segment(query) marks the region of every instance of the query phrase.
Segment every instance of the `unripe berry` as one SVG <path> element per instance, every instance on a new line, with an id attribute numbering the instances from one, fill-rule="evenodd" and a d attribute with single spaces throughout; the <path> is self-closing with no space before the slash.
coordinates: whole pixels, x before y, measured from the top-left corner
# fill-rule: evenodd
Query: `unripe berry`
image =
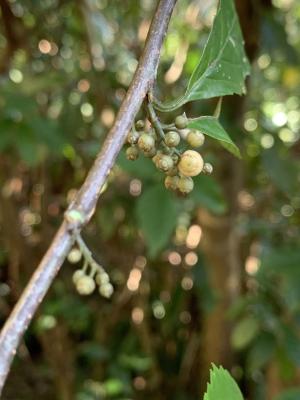
<path id="1" fill-rule="evenodd" d="M 134 131 L 130 131 L 127 136 L 127 142 L 132 145 L 137 144 L 139 137 L 140 136 L 138 132 Z"/>
<path id="2" fill-rule="evenodd" d="M 73 274 L 72 279 L 74 284 L 76 285 L 78 281 L 80 278 L 85 276 L 85 272 L 81 269 L 76 270 Z"/>
<path id="3" fill-rule="evenodd" d="M 177 132 L 173 131 L 169 131 L 165 136 L 165 143 L 170 147 L 176 147 L 180 142 L 180 136 Z"/>
<path id="4" fill-rule="evenodd" d="M 144 129 L 145 125 L 144 121 L 143 120 L 139 120 L 135 123 L 135 127 L 138 131 L 142 131 Z"/>
<path id="5" fill-rule="evenodd" d="M 157 168 L 158 168 L 163 171 L 166 172 L 173 168 L 174 164 L 172 157 L 168 155 L 161 155 L 158 159 L 156 163 Z"/>
<path id="6" fill-rule="evenodd" d="M 154 147 L 149 151 L 145 151 L 143 152 L 144 156 L 148 158 L 152 158 L 156 155 L 157 151 L 158 150 Z"/>
<path id="7" fill-rule="evenodd" d="M 174 123 L 175 121 L 175 125 L 177 129 L 185 129 L 187 127 L 188 121 L 187 117 L 185 115 L 181 115 L 176 117 Z"/>
<path id="8" fill-rule="evenodd" d="M 179 163 L 178 164 L 178 168 L 180 172 L 181 173 L 185 176 L 191 177 L 192 176 L 197 176 L 202 171 L 204 163 L 203 159 L 199 153 L 193 150 L 186 150 L 182 155 Z"/>
<path id="9" fill-rule="evenodd" d="M 213 170 L 213 166 L 209 163 L 205 163 L 203 169 L 203 173 L 207 175 L 208 175 L 212 174 Z"/>
<path id="10" fill-rule="evenodd" d="M 173 167 L 165 173 L 167 174 L 165 175 L 170 176 L 176 176 L 178 174 L 178 170 L 177 167 L 173 166 L 175 167 Z"/>
<path id="11" fill-rule="evenodd" d="M 202 146 L 204 144 L 205 138 L 203 133 L 197 130 L 191 130 L 188 134 L 186 139 L 189 145 L 195 148 Z"/>
<path id="12" fill-rule="evenodd" d="M 96 283 L 100 286 L 105 284 L 109 283 L 109 275 L 105 272 L 101 272 L 97 274 L 95 278 Z"/>
<path id="13" fill-rule="evenodd" d="M 126 158 L 129 160 L 133 161 L 137 159 L 139 155 L 139 152 L 137 147 L 136 146 L 132 146 L 126 149 Z"/>
<path id="14" fill-rule="evenodd" d="M 99 292 L 102 296 L 106 298 L 110 298 L 113 293 L 113 287 L 110 283 L 106 283 L 106 284 L 100 286 L 99 288 Z"/>
<path id="15" fill-rule="evenodd" d="M 143 133 L 140 137 L 138 141 L 138 145 L 140 149 L 147 152 L 153 149 L 155 145 L 155 139 L 151 136 L 145 133 Z"/>
<path id="16" fill-rule="evenodd" d="M 165 179 L 164 183 L 166 188 L 172 190 L 176 190 L 178 187 L 179 177 L 177 176 L 167 176 Z"/>
<path id="17" fill-rule="evenodd" d="M 89 276 L 83 276 L 77 280 L 76 287 L 77 290 L 79 294 L 83 295 L 87 295 L 91 294 L 94 290 L 96 285 L 95 284 L 94 279 Z"/>
<path id="18" fill-rule="evenodd" d="M 186 194 L 190 193 L 193 189 L 194 187 L 194 183 L 191 177 L 190 177 L 183 176 L 179 178 L 178 184 L 178 188 L 182 193 Z"/>

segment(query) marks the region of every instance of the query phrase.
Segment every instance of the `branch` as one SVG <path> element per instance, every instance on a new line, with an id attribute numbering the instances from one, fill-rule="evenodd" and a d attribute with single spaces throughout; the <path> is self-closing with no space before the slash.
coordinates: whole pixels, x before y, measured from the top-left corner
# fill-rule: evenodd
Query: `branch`
<path id="1" fill-rule="evenodd" d="M 117 156 L 122 147 L 125 137 L 131 127 L 135 117 L 148 91 L 152 88 L 156 75 L 162 43 L 167 30 L 170 17 L 177 0 L 160 0 L 155 13 L 148 35 L 144 50 L 130 86 L 113 125 L 85 181 L 68 211 L 78 212 L 84 218 L 71 222 L 67 217 L 61 225 L 44 257 L 36 270 L 3 328 L 0 337 L 0 395 L 2 390 L 18 345 L 33 316 L 64 261 L 71 248 L 75 238 L 73 234 L 75 230 L 80 231 L 89 221 L 93 213 L 103 185 L 109 172 L 112 167 Z"/>

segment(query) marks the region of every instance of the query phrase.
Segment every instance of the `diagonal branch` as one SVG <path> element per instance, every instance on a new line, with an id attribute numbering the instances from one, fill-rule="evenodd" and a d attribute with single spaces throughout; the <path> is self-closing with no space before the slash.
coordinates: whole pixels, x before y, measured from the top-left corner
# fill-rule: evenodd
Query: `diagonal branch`
<path id="1" fill-rule="evenodd" d="M 162 43 L 167 30 L 170 17 L 177 0 L 160 0 L 151 25 L 144 50 L 131 84 L 119 111 L 114 124 L 107 136 L 102 148 L 75 200 L 71 205 L 71 209 L 78 212 L 82 219 L 71 222 L 67 218 L 62 224 L 55 236 L 49 248 L 28 284 L 10 316 L 2 329 L 0 337 L 0 395 L 2 390 L 13 359 L 20 340 L 28 326 L 38 306 L 43 299 L 69 251 L 74 241 L 73 229 L 79 231 L 88 222 L 94 211 L 101 189 L 110 170 L 123 144 L 126 135 L 130 128 L 147 92 L 152 88 L 156 75 Z"/>

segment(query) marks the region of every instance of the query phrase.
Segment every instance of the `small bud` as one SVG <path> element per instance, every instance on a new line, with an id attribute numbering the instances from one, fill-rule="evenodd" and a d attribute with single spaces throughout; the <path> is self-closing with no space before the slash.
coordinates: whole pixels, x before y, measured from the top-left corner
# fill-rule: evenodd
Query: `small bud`
<path id="1" fill-rule="evenodd" d="M 135 124 L 135 126 L 136 130 L 141 131 L 144 129 L 145 125 L 144 121 L 142 120 L 138 120 Z"/>
<path id="2" fill-rule="evenodd" d="M 139 152 L 137 147 L 136 146 L 132 146 L 126 149 L 126 158 L 129 160 L 133 161 L 137 159 L 139 155 Z"/>
<path id="3" fill-rule="evenodd" d="M 203 159 L 199 153 L 193 150 L 186 150 L 182 155 L 179 163 L 178 164 L 178 168 L 180 172 L 181 173 L 185 176 L 189 177 L 193 176 L 197 176 L 202 171 L 204 163 Z"/>
<path id="4" fill-rule="evenodd" d="M 99 291 L 100 295 L 101 295 L 106 298 L 110 298 L 113 293 L 113 286 L 109 283 L 102 285 L 99 287 Z"/>
<path id="5" fill-rule="evenodd" d="M 140 136 L 138 132 L 134 131 L 130 131 L 128 135 L 127 136 L 127 142 L 132 145 L 137 144 L 139 137 Z"/>
<path id="6" fill-rule="evenodd" d="M 172 157 L 168 155 L 161 155 L 156 163 L 157 168 L 165 172 L 173 168 L 174 164 Z"/>
<path id="7" fill-rule="evenodd" d="M 101 272 L 97 274 L 95 278 L 96 283 L 100 286 L 105 284 L 109 283 L 109 275 L 105 272 Z"/>
<path id="8" fill-rule="evenodd" d="M 164 183 L 166 188 L 170 190 L 176 190 L 178 187 L 179 177 L 177 176 L 166 176 Z"/>
<path id="9" fill-rule="evenodd" d="M 145 133 L 143 133 L 140 137 L 138 141 L 138 145 L 140 149 L 147 152 L 153 149 L 155 145 L 155 139 L 151 136 Z"/>
<path id="10" fill-rule="evenodd" d="M 204 144 L 205 138 L 203 133 L 197 130 L 191 130 L 188 134 L 186 139 L 189 145 L 195 148 L 200 147 Z"/>
<path id="11" fill-rule="evenodd" d="M 177 132 L 173 131 L 169 131 L 165 136 L 165 143 L 170 147 L 176 147 L 180 142 L 180 136 Z"/>
<path id="12" fill-rule="evenodd" d="M 72 280 L 75 285 L 77 285 L 78 280 L 83 277 L 85 276 L 85 274 L 83 270 L 81 269 L 76 270 L 73 274 L 72 279 Z"/>
<path id="13" fill-rule="evenodd" d="M 76 288 L 79 294 L 83 295 L 87 295 L 91 294 L 94 290 L 96 285 L 95 284 L 94 280 L 89 276 L 83 276 L 77 280 L 76 284 Z"/>
<path id="14" fill-rule="evenodd" d="M 187 194 L 191 192 L 192 191 L 194 187 L 194 183 L 191 177 L 187 177 L 183 176 L 179 178 L 178 184 L 178 188 L 183 194 Z"/>
<path id="15" fill-rule="evenodd" d="M 144 156 L 148 158 L 152 158 L 156 155 L 157 151 L 157 150 L 155 147 L 153 148 L 149 151 L 146 152 L 146 151 L 143 152 Z"/>
<path id="16" fill-rule="evenodd" d="M 65 216 L 66 220 L 71 224 L 75 224 L 80 223 L 80 224 L 84 223 L 84 215 L 79 211 L 74 209 L 72 210 L 66 211 Z"/>
<path id="17" fill-rule="evenodd" d="M 212 174 L 213 170 L 213 166 L 209 163 L 205 163 L 203 169 L 203 173 L 207 175 L 208 175 Z"/>
<path id="18" fill-rule="evenodd" d="M 178 116 L 175 118 L 175 125 L 177 129 L 185 129 L 187 127 L 188 121 L 188 120 L 185 114 Z"/>

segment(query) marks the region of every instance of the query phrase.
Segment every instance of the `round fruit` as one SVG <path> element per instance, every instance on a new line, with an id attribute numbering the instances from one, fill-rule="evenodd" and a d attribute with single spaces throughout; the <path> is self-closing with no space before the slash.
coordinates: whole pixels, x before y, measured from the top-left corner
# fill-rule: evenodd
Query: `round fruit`
<path id="1" fill-rule="evenodd" d="M 143 152 L 144 156 L 148 158 L 152 158 L 156 155 L 157 151 L 155 147 L 153 148 L 149 151 L 145 151 Z"/>
<path id="2" fill-rule="evenodd" d="M 126 158 L 129 160 L 133 161 L 137 159 L 139 155 L 139 152 L 137 147 L 133 146 L 132 146 L 126 149 Z"/>
<path id="3" fill-rule="evenodd" d="M 138 140 L 138 145 L 141 150 L 148 152 L 154 148 L 155 144 L 155 139 L 151 136 L 145 133 L 143 133 Z"/>
<path id="4" fill-rule="evenodd" d="M 85 276 L 85 274 L 83 270 L 81 269 L 76 270 L 73 274 L 72 279 L 74 284 L 76 285 L 78 281 L 80 278 Z"/>
<path id="5" fill-rule="evenodd" d="M 96 285 L 95 284 L 94 280 L 89 276 L 83 276 L 77 280 L 76 287 L 77 290 L 79 294 L 83 295 L 87 295 L 91 294 L 94 290 Z"/>
<path id="6" fill-rule="evenodd" d="M 180 115 L 175 118 L 175 125 L 177 129 L 185 129 L 187 127 L 188 121 L 187 117 L 184 115 Z"/>
<path id="7" fill-rule="evenodd" d="M 177 132 L 173 131 L 169 131 L 165 136 L 165 143 L 170 147 L 176 147 L 180 142 L 180 136 Z"/>
<path id="8" fill-rule="evenodd" d="M 99 287 L 99 292 L 102 296 L 106 298 L 110 298 L 113 293 L 113 286 L 109 283 L 107 283 Z"/>
<path id="9" fill-rule="evenodd" d="M 127 136 L 127 142 L 132 145 L 137 144 L 139 137 L 140 136 L 138 132 L 134 131 L 130 131 Z"/>
<path id="10" fill-rule="evenodd" d="M 212 174 L 213 170 L 213 166 L 209 163 L 205 163 L 203 168 L 203 172 L 208 175 Z"/>
<path id="11" fill-rule="evenodd" d="M 100 286 L 105 284 L 109 283 L 109 275 L 105 272 L 100 272 L 102 273 L 98 273 L 95 278 L 96 283 Z"/>
<path id="12" fill-rule="evenodd" d="M 174 164 L 172 157 L 168 155 L 161 155 L 158 159 L 156 163 L 157 168 L 158 168 L 163 171 L 166 172 L 173 168 Z"/>
<path id="13" fill-rule="evenodd" d="M 181 173 L 185 176 L 189 177 L 193 176 L 197 176 L 202 171 L 204 164 L 204 163 L 203 159 L 199 153 L 193 150 L 186 150 L 182 155 L 179 163 L 178 164 L 178 168 L 180 172 Z"/>
<path id="14" fill-rule="evenodd" d="M 142 131 L 144 129 L 145 125 L 144 121 L 143 120 L 139 120 L 135 123 L 135 127 L 138 131 Z"/>
<path id="15" fill-rule="evenodd" d="M 179 177 L 177 176 L 167 176 L 165 179 L 164 183 L 166 188 L 172 190 L 176 190 L 178 187 Z"/>
<path id="16" fill-rule="evenodd" d="M 191 130 L 188 134 L 186 139 L 189 145 L 195 148 L 202 146 L 204 144 L 205 138 L 203 133 L 197 130 Z"/>
<path id="17" fill-rule="evenodd" d="M 180 191 L 181 192 L 185 194 L 190 193 L 193 189 L 194 187 L 194 183 L 191 177 L 187 177 L 183 176 L 179 178 L 178 184 L 178 188 Z"/>

